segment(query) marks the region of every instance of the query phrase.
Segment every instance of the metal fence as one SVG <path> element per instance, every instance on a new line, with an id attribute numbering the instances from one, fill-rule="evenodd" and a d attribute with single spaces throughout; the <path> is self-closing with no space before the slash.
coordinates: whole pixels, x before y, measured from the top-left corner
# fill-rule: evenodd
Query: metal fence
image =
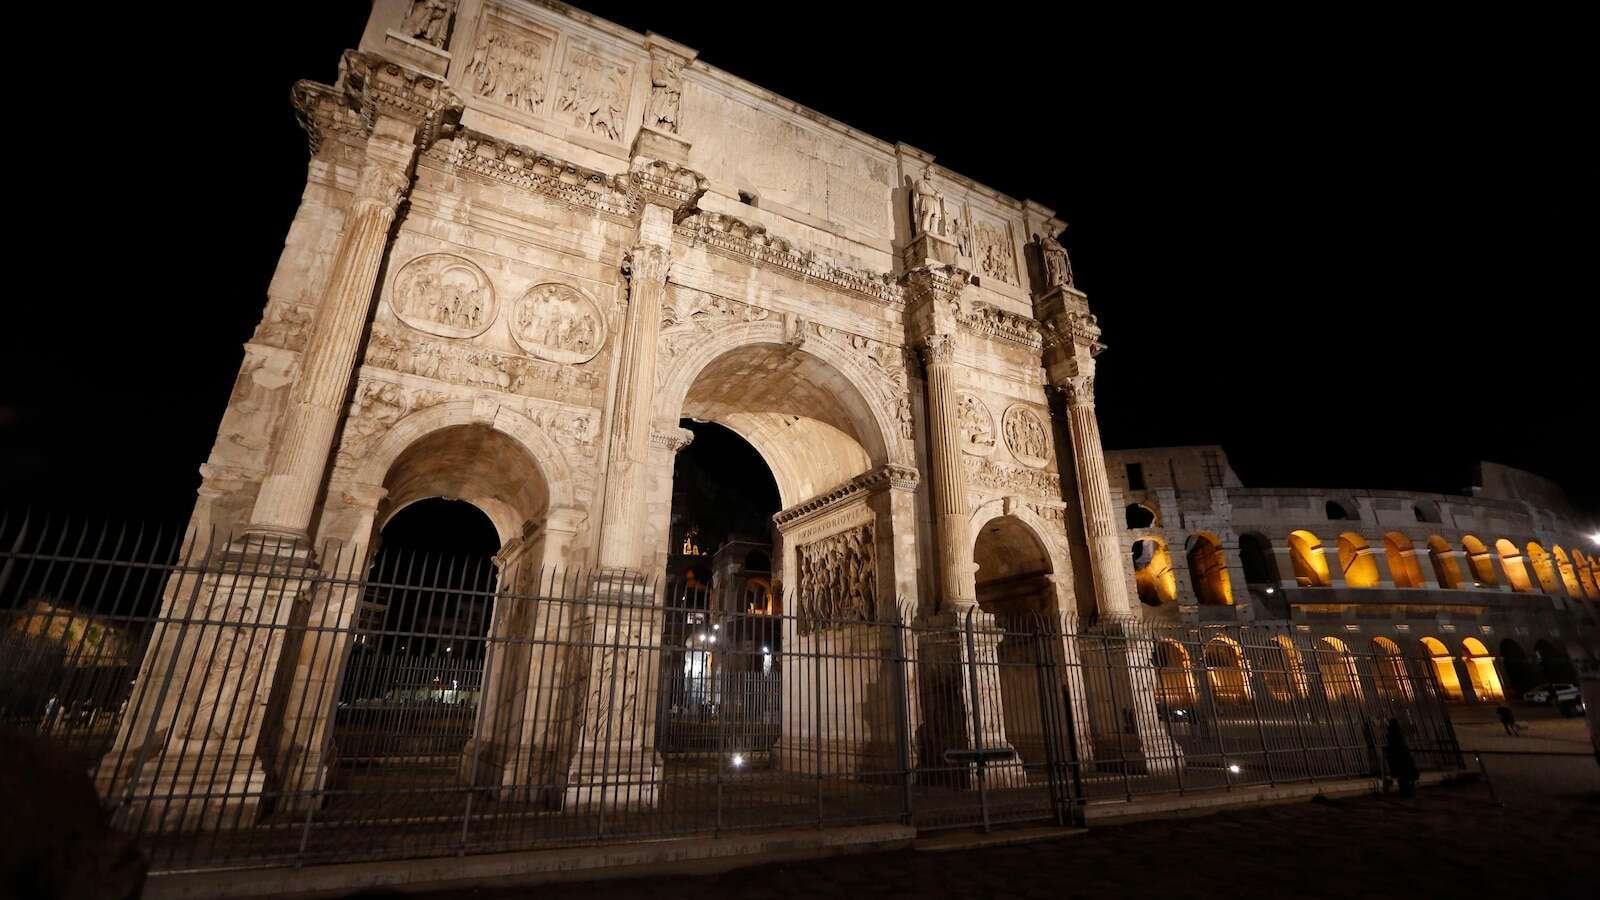
<path id="1" fill-rule="evenodd" d="M 1076 819 L 1087 804 L 1171 794 L 1381 774 L 1392 720 L 1423 768 L 1457 768 L 1462 763 L 1430 664 L 1277 627 L 1157 628 L 1131 621 L 1083 625 L 1065 616 L 936 613 L 911 603 L 885 621 L 828 620 L 720 607 L 711 592 L 613 573 L 553 572 L 391 551 L 370 561 L 327 550 L 313 560 L 297 546 L 9 520 L 0 531 L 0 720 L 46 739 L 88 770 L 118 825 L 136 834 L 158 868 L 344 861 L 506 850 L 760 828 L 900 821 L 925 829 Z"/>

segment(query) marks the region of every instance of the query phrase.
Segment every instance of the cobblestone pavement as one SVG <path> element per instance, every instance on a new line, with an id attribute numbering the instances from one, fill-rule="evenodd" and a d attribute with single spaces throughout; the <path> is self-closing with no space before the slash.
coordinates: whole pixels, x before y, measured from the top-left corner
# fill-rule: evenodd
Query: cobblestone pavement
<path id="1" fill-rule="evenodd" d="M 787 898 L 926 898 L 1217 897 L 1407 897 L 1454 896 L 1600 898 L 1600 768 L 1589 755 L 1526 756 L 1485 754 L 1499 806 L 1483 782 L 1426 788 L 1409 800 L 1390 795 L 1252 808 L 1204 816 L 1092 828 L 1087 834 L 1033 844 L 933 853 L 911 850 L 797 863 L 773 864 L 716 875 L 671 875 L 649 878 L 432 895 L 552 900 L 625 898 L 779 900 Z M 1582 723 L 1519 707 L 1518 716 L 1533 723 L 1528 738 L 1511 740 L 1492 719 L 1492 711 L 1468 711 L 1456 722 L 1465 748 L 1486 750 L 1529 749 L 1579 754 L 1588 747 Z"/>

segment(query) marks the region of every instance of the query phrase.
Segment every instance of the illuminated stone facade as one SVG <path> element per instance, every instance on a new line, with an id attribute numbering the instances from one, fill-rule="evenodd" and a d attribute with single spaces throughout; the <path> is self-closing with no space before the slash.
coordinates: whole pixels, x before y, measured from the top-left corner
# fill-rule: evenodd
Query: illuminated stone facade
<path id="1" fill-rule="evenodd" d="M 1314 636 L 1432 656 L 1442 685 L 1453 699 L 1486 702 L 1561 674 L 1599 659 L 1600 557 L 1589 524 L 1575 513 L 1558 487 L 1537 475 L 1483 462 L 1472 495 L 1407 493 L 1394 491 L 1255 488 L 1242 486 L 1219 446 L 1114 451 L 1107 454 L 1109 480 L 1122 508 L 1125 547 L 1133 564 L 1129 587 L 1146 619 L 1198 624 L 1282 620 Z"/>
<path id="2" fill-rule="evenodd" d="M 607 599 L 655 603 L 643 585 L 667 563 L 674 454 L 691 440 L 680 418 L 719 422 L 745 438 L 771 467 L 784 509 L 774 517 L 773 598 L 809 623 L 897 617 L 949 624 L 971 611 L 1208 618 L 1178 566 L 1172 603 L 1140 605 L 1122 507 L 1137 498 L 1101 450 L 1093 386 L 1101 333 L 1057 237 L 1066 226 L 1047 207 L 1003 195 L 937 164 L 928 152 L 867 135 L 703 63 L 694 50 L 654 34 L 639 35 L 561 5 L 507 0 L 378 0 L 357 48 L 344 55 L 337 84 L 298 83 L 292 98 L 312 144 L 306 187 L 208 461 L 192 522 L 196 532 L 306 543 L 273 565 L 318 566 L 332 548 L 361 557 L 397 510 L 429 496 L 467 500 L 499 530 L 503 584 L 526 583 L 540 567 L 605 570 Z M 1260 601 L 1237 566 L 1239 533 L 1260 526 L 1287 574 L 1286 528 L 1312 525 L 1275 495 L 1237 489 L 1222 464 L 1193 513 L 1194 496 L 1149 494 L 1168 543 L 1209 528 L 1223 547 L 1235 615 L 1284 613 L 1341 630 L 1449 620 L 1456 648 L 1467 627 L 1526 628 L 1567 642 L 1574 601 L 1548 595 L 1414 589 L 1427 607 L 1369 602 L 1401 591 L 1384 587 L 1380 530 L 1410 502 L 1361 494 L 1351 513 L 1367 517 L 1380 577 L 1374 587 L 1307 587 L 1286 576 Z M 283 709 L 300 709 L 343 652 L 335 642 L 247 649 Z M 1494 501 L 1439 500 L 1453 548 L 1463 532 L 1573 546 L 1565 527 L 1513 506 L 1502 521 Z M 255 561 L 215 574 L 259 621 L 352 627 L 314 598 L 265 595 Z M 255 706 L 237 709 L 239 755 L 319 778 L 318 740 L 289 747 Z M 568 782 L 628 774 L 595 766 L 651 765 L 649 747 L 614 746 L 593 734 L 573 754 Z M 206 764 L 173 743 L 166 772 L 189 778 Z M 1549 609 L 1509 620 L 1466 612 L 1525 602 Z M 587 680 L 634 678 L 596 651 Z M 648 633 L 611 634 L 594 625 L 596 646 L 650 643 Z M 495 777 L 495 733 L 473 738 L 488 778 Z M 224 640 L 210 625 L 200 642 Z"/>

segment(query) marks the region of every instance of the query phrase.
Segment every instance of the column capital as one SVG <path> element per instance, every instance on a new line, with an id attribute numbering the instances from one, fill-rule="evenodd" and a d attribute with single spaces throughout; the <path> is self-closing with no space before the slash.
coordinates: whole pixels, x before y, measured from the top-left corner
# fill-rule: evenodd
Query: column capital
<path id="1" fill-rule="evenodd" d="M 935 333 L 924 335 L 916 340 L 915 349 L 925 367 L 943 364 L 953 364 L 955 360 L 956 338 L 954 334 Z"/>
<path id="2" fill-rule="evenodd" d="M 654 243 L 642 242 L 635 245 L 624 254 L 622 265 L 622 273 L 631 285 L 638 286 L 650 284 L 658 287 L 665 284 L 670 263 L 670 253 L 667 248 Z"/>
<path id="3" fill-rule="evenodd" d="M 694 440 L 694 432 L 684 428 L 675 427 L 665 430 L 652 430 L 650 436 L 651 445 L 658 449 L 663 449 L 675 454 L 688 447 Z"/>
<path id="4" fill-rule="evenodd" d="M 370 53 L 348 49 L 341 61 L 338 82 L 331 86 L 307 80 L 297 82 L 292 91 L 292 102 L 302 127 L 306 129 L 313 154 L 329 133 L 338 133 L 363 138 L 371 134 L 381 117 L 402 120 L 415 128 L 416 142 L 424 149 L 440 137 L 448 136 L 459 122 L 464 103 L 441 79 Z"/>

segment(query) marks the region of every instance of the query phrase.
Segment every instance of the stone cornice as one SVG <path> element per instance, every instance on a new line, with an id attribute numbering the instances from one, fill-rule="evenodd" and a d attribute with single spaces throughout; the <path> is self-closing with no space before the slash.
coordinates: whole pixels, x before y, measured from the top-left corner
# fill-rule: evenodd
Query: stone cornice
<path id="1" fill-rule="evenodd" d="M 785 530 L 850 501 L 885 489 L 914 491 L 921 477 L 916 469 L 906 466 L 890 464 L 857 476 L 821 494 L 779 512 L 773 516 L 773 522 L 781 530 Z"/>
<path id="2" fill-rule="evenodd" d="M 650 443 L 652 447 L 669 451 L 675 454 L 690 445 L 695 437 L 694 432 L 684 428 L 673 428 L 666 431 L 652 430 L 650 434 Z"/>
<path id="3" fill-rule="evenodd" d="M 341 134 L 359 138 L 370 134 L 380 114 L 405 120 L 417 125 L 417 142 L 425 149 L 451 132 L 457 123 L 464 104 L 441 80 L 371 54 L 348 50 L 341 61 L 339 82 L 334 87 L 303 79 L 292 88 L 291 97 L 299 122 L 306 129 L 313 154 L 318 150 L 327 134 Z"/>
<path id="4" fill-rule="evenodd" d="M 675 221 L 691 213 L 708 186 L 705 177 L 689 169 L 659 160 L 636 160 L 628 175 L 629 184 L 640 202 L 661 206 L 673 210 Z"/>
<path id="5" fill-rule="evenodd" d="M 958 302 L 963 289 L 970 279 L 970 272 L 952 265 L 932 265 L 918 267 L 907 272 L 904 277 L 904 291 L 906 302 L 916 305 L 931 301 L 940 301 L 953 304 Z"/>
<path id="6" fill-rule="evenodd" d="M 960 326 L 978 335 L 1010 343 L 1037 352 L 1042 348 L 1043 337 L 1039 323 L 1029 317 L 1013 314 L 987 304 L 975 304 L 971 310 L 957 312 L 956 319 Z"/>
<path id="7" fill-rule="evenodd" d="M 1006 493 L 1015 493 L 1055 500 L 1061 497 L 1061 484 L 1059 475 L 1041 470 L 1008 465 L 973 456 L 965 456 L 964 461 L 968 482 L 981 488 Z"/>
<path id="8" fill-rule="evenodd" d="M 426 153 L 427 158 L 486 178 L 549 197 L 567 205 L 620 219 L 631 219 L 638 209 L 640 199 L 630 190 L 626 179 L 583 168 L 526 147 L 499 140 L 478 132 L 463 130 L 451 140 L 438 143 Z"/>
<path id="9" fill-rule="evenodd" d="M 811 251 L 797 251 L 787 240 L 767 234 L 765 228 L 724 214 L 700 211 L 676 224 L 675 234 L 692 245 L 700 244 L 733 258 L 754 263 L 800 280 L 817 282 L 879 302 L 899 307 L 905 303 L 905 291 L 888 274 L 877 274 L 837 265 L 819 258 Z"/>

